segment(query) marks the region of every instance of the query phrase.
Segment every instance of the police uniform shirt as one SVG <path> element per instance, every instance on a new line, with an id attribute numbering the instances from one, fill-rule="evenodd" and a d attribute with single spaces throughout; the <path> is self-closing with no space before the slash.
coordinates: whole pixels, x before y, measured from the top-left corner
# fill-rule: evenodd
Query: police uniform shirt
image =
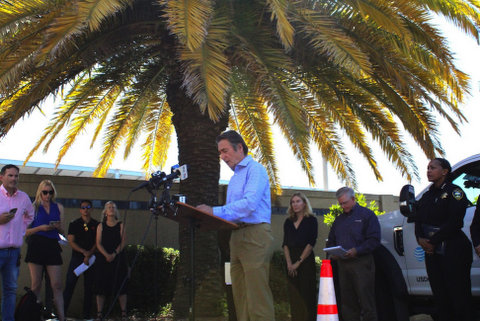
<path id="1" fill-rule="evenodd" d="M 451 183 L 445 183 L 439 188 L 432 185 L 419 201 L 417 208 L 417 216 L 415 226 L 415 233 L 417 238 L 428 238 L 432 244 L 437 244 L 452 237 L 457 236 L 463 226 L 463 221 L 469 202 L 461 188 Z M 439 227 L 439 230 L 431 236 L 425 235 L 421 224 L 426 224 Z"/>

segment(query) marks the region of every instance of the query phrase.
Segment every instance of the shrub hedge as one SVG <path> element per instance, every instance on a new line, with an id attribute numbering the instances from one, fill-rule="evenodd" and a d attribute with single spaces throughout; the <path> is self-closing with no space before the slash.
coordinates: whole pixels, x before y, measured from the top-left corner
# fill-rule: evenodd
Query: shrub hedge
<path id="1" fill-rule="evenodd" d="M 131 271 L 131 276 L 129 282 L 128 301 L 129 306 L 137 313 L 141 315 L 157 315 L 168 306 L 172 301 L 175 289 L 176 275 L 176 265 L 179 260 L 179 251 L 169 248 L 156 248 L 149 246 L 128 245 L 126 251 L 131 264 L 138 253 L 135 265 Z M 290 316 L 290 312 L 284 255 L 282 251 L 276 251 L 272 257 L 270 275 L 270 286 L 274 297 L 276 320 L 289 320 Z M 320 262 L 317 257 L 317 267 L 319 272 Z"/>

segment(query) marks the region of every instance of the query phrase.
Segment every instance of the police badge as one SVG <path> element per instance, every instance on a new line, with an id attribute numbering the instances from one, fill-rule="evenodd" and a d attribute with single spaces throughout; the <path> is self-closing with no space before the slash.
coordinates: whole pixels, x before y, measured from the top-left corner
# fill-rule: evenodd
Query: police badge
<path id="1" fill-rule="evenodd" d="M 458 188 L 455 188 L 452 192 L 452 196 L 457 200 L 461 200 L 463 198 L 464 194 L 462 190 Z"/>

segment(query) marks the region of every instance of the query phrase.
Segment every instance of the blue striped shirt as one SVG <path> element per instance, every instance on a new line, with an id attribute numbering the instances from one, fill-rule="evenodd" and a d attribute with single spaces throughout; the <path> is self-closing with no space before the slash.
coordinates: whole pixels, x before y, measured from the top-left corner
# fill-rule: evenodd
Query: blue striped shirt
<path id="1" fill-rule="evenodd" d="M 222 206 L 213 207 L 213 214 L 223 219 L 237 223 L 247 223 L 252 224 L 267 223 L 271 223 L 271 203 L 269 179 L 266 170 L 262 165 L 255 161 L 248 155 L 235 166 L 234 174 L 230 180 L 228 187 L 226 205 Z"/>

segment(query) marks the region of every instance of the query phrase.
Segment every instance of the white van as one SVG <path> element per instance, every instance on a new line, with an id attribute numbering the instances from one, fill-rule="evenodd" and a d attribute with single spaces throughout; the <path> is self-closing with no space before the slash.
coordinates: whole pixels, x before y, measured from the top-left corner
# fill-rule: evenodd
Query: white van
<path id="1" fill-rule="evenodd" d="M 381 227 L 381 242 L 383 246 L 376 258 L 377 269 L 388 270 L 381 273 L 385 274 L 378 277 L 380 286 L 378 296 L 386 301 L 398 316 L 391 316 L 391 320 L 403 320 L 407 306 L 410 313 L 417 303 L 427 301 L 432 295 L 424 262 L 425 254 L 423 250 L 416 242 L 414 224 L 401 214 L 399 209 L 378 217 Z M 475 210 L 475 203 L 480 191 L 480 153 L 466 159 L 454 165 L 449 180 L 463 189 L 470 203 L 465 216 L 463 230 L 470 239 L 470 226 Z M 473 262 L 471 271 L 472 293 L 475 297 L 480 297 L 480 260 L 472 248 L 473 254 Z M 417 201 L 429 187 L 425 189 L 416 195 Z"/>

